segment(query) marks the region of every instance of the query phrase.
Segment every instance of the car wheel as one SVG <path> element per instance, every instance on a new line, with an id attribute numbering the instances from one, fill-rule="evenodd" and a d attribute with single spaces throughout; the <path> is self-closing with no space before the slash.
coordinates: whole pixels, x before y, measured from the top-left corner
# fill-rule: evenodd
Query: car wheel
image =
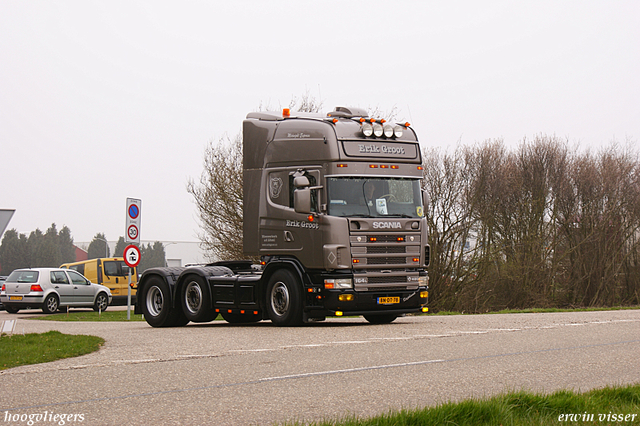
<path id="1" fill-rule="evenodd" d="M 274 324 L 280 326 L 295 326 L 303 323 L 303 317 L 302 294 L 301 285 L 297 277 L 290 270 L 283 269 L 275 272 L 269 281 L 266 293 L 266 308 L 269 317 Z"/>
<path id="2" fill-rule="evenodd" d="M 364 315 L 364 317 L 369 323 L 374 324 L 387 324 L 392 322 L 398 317 L 397 315 L 389 314 L 372 314 L 368 315 Z"/>
<path id="3" fill-rule="evenodd" d="M 183 312 L 186 318 L 194 322 L 209 322 L 214 320 L 217 316 L 211 305 L 210 289 L 206 281 L 203 277 L 196 275 L 187 276 L 181 292 L 181 304 Z"/>
<path id="4" fill-rule="evenodd" d="M 6 312 L 13 314 L 15 314 L 19 312 L 19 308 L 17 308 L 9 306 L 5 306 Z"/>
<path id="5" fill-rule="evenodd" d="M 106 310 L 108 306 L 108 298 L 106 294 L 104 293 L 99 293 L 95 300 L 93 308 L 93 310 L 97 312 L 100 311 L 106 311 Z"/>
<path id="6" fill-rule="evenodd" d="M 50 314 L 55 313 L 58 309 L 59 305 L 59 301 L 57 296 L 54 294 L 49 294 L 45 299 L 42 309 L 44 313 Z"/>
<path id="7" fill-rule="evenodd" d="M 248 314 L 236 314 L 226 312 L 228 313 L 221 313 L 222 318 L 229 323 L 234 324 L 247 324 L 259 322 L 261 320 L 260 316 L 256 315 Z"/>
<path id="8" fill-rule="evenodd" d="M 142 299 L 142 309 L 144 317 L 148 324 L 154 327 L 166 327 L 181 326 L 186 324 L 190 321 L 184 315 L 181 309 L 172 309 L 171 302 L 171 294 L 168 285 L 163 279 L 154 276 L 150 278 L 144 287 L 141 295 Z"/>

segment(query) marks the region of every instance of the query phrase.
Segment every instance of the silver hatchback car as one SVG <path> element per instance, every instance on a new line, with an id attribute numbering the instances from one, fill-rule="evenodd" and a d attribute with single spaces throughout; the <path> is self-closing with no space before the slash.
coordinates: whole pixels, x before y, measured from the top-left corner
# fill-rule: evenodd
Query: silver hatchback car
<path id="1" fill-rule="evenodd" d="M 109 288 L 102 285 L 92 283 L 82 275 L 74 270 L 54 268 L 33 268 L 31 269 L 20 269 L 13 271 L 2 285 L 0 293 L 0 300 L 8 313 L 17 313 L 20 309 L 33 308 L 40 308 L 46 313 L 53 313 L 60 309 L 64 310 L 70 307 L 91 307 L 96 311 L 104 311 L 111 302 L 112 296 Z"/>

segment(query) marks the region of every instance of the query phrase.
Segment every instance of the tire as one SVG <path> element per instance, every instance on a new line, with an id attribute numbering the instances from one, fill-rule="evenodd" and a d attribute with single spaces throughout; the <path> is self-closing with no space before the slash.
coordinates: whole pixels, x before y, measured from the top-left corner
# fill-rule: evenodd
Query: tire
<path id="1" fill-rule="evenodd" d="M 215 319 L 217 315 L 211 305 L 210 289 L 208 284 L 205 279 L 198 275 L 188 275 L 181 290 L 181 304 L 184 315 L 188 320 L 195 322 L 209 322 Z"/>
<path id="2" fill-rule="evenodd" d="M 102 292 L 98 294 L 96 298 L 93 306 L 93 310 L 97 312 L 101 311 L 103 312 L 107 310 L 108 304 L 108 297 L 104 292 L 103 294 Z"/>
<path id="3" fill-rule="evenodd" d="M 222 318 L 229 323 L 234 324 L 247 324 L 259 322 L 262 319 L 258 315 L 246 314 L 222 313 L 221 314 Z"/>
<path id="4" fill-rule="evenodd" d="M 42 307 L 42 311 L 47 314 L 52 314 L 56 312 L 58 310 L 59 306 L 59 301 L 58 297 L 54 294 L 49 294 L 45 299 L 45 300 Z"/>
<path id="5" fill-rule="evenodd" d="M 19 312 L 19 308 L 14 307 L 5 305 L 5 311 L 11 314 L 15 314 Z"/>
<path id="6" fill-rule="evenodd" d="M 58 312 L 61 313 L 67 313 L 69 309 L 69 307 L 67 306 L 61 306 L 58 308 Z"/>
<path id="7" fill-rule="evenodd" d="M 185 318 L 181 309 L 173 309 L 171 305 L 171 295 L 168 284 L 162 278 L 154 276 L 150 278 L 144 287 L 142 296 L 142 309 L 144 317 L 148 324 L 154 327 L 165 327 L 182 326 L 188 324 L 188 319 Z"/>
<path id="8" fill-rule="evenodd" d="M 301 283 L 297 276 L 289 270 L 283 269 L 275 272 L 270 279 L 267 287 L 266 296 L 266 309 L 269 317 L 274 325 L 281 326 L 295 326 L 303 324 L 303 304 Z"/>
<path id="9" fill-rule="evenodd" d="M 364 315 L 364 317 L 369 323 L 374 324 L 387 324 L 392 322 L 399 316 L 392 314 L 370 314 L 368 315 Z"/>

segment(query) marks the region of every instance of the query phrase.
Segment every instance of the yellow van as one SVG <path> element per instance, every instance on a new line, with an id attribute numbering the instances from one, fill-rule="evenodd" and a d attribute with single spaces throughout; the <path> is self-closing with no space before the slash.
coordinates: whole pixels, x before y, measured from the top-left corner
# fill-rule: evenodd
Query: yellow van
<path id="1" fill-rule="evenodd" d="M 121 257 L 113 258 L 100 258 L 77 262 L 64 264 L 59 267 L 62 268 L 73 269 L 82 274 L 93 283 L 101 284 L 109 288 L 113 297 L 112 305 L 126 305 L 128 292 L 127 288 L 128 284 L 128 280 L 129 268 Z M 134 304 L 138 278 L 136 268 L 131 271 L 132 299 L 132 305 Z"/>

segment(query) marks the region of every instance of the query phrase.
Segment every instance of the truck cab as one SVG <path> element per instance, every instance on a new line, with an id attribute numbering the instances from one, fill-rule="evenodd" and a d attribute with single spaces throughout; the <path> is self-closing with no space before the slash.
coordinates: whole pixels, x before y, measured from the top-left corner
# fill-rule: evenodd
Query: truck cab
<path id="1" fill-rule="evenodd" d="M 249 263 L 219 262 L 199 272 L 195 269 L 178 271 L 171 287 L 174 309 L 181 307 L 188 320 L 207 319 L 218 313 L 232 322 L 268 319 L 278 325 L 295 325 L 331 316 L 362 315 L 372 323 L 389 323 L 401 314 L 427 312 L 429 250 L 424 212 L 424 196 L 421 190 L 422 160 L 417 136 L 408 123 L 391 124 L 369 116 L 363 109 L 339 107 L 326 115 L 310 113 L 272 112 L 249 113 L 243 123 L 243 246 L 246 257 L 260 258 L 261 268 L 251 267 Z M 202 299 L 211 313 L 198 317 L 189 307 L 190 297 L 196 307 Z M 183 274 L 192 275 L 193 286 L 180 281 Z M 142 276 L 138 292 L 144 292 L 146 277 Z M 140 310 L 144 312 L 144 295 L 140 300 Z"/>

